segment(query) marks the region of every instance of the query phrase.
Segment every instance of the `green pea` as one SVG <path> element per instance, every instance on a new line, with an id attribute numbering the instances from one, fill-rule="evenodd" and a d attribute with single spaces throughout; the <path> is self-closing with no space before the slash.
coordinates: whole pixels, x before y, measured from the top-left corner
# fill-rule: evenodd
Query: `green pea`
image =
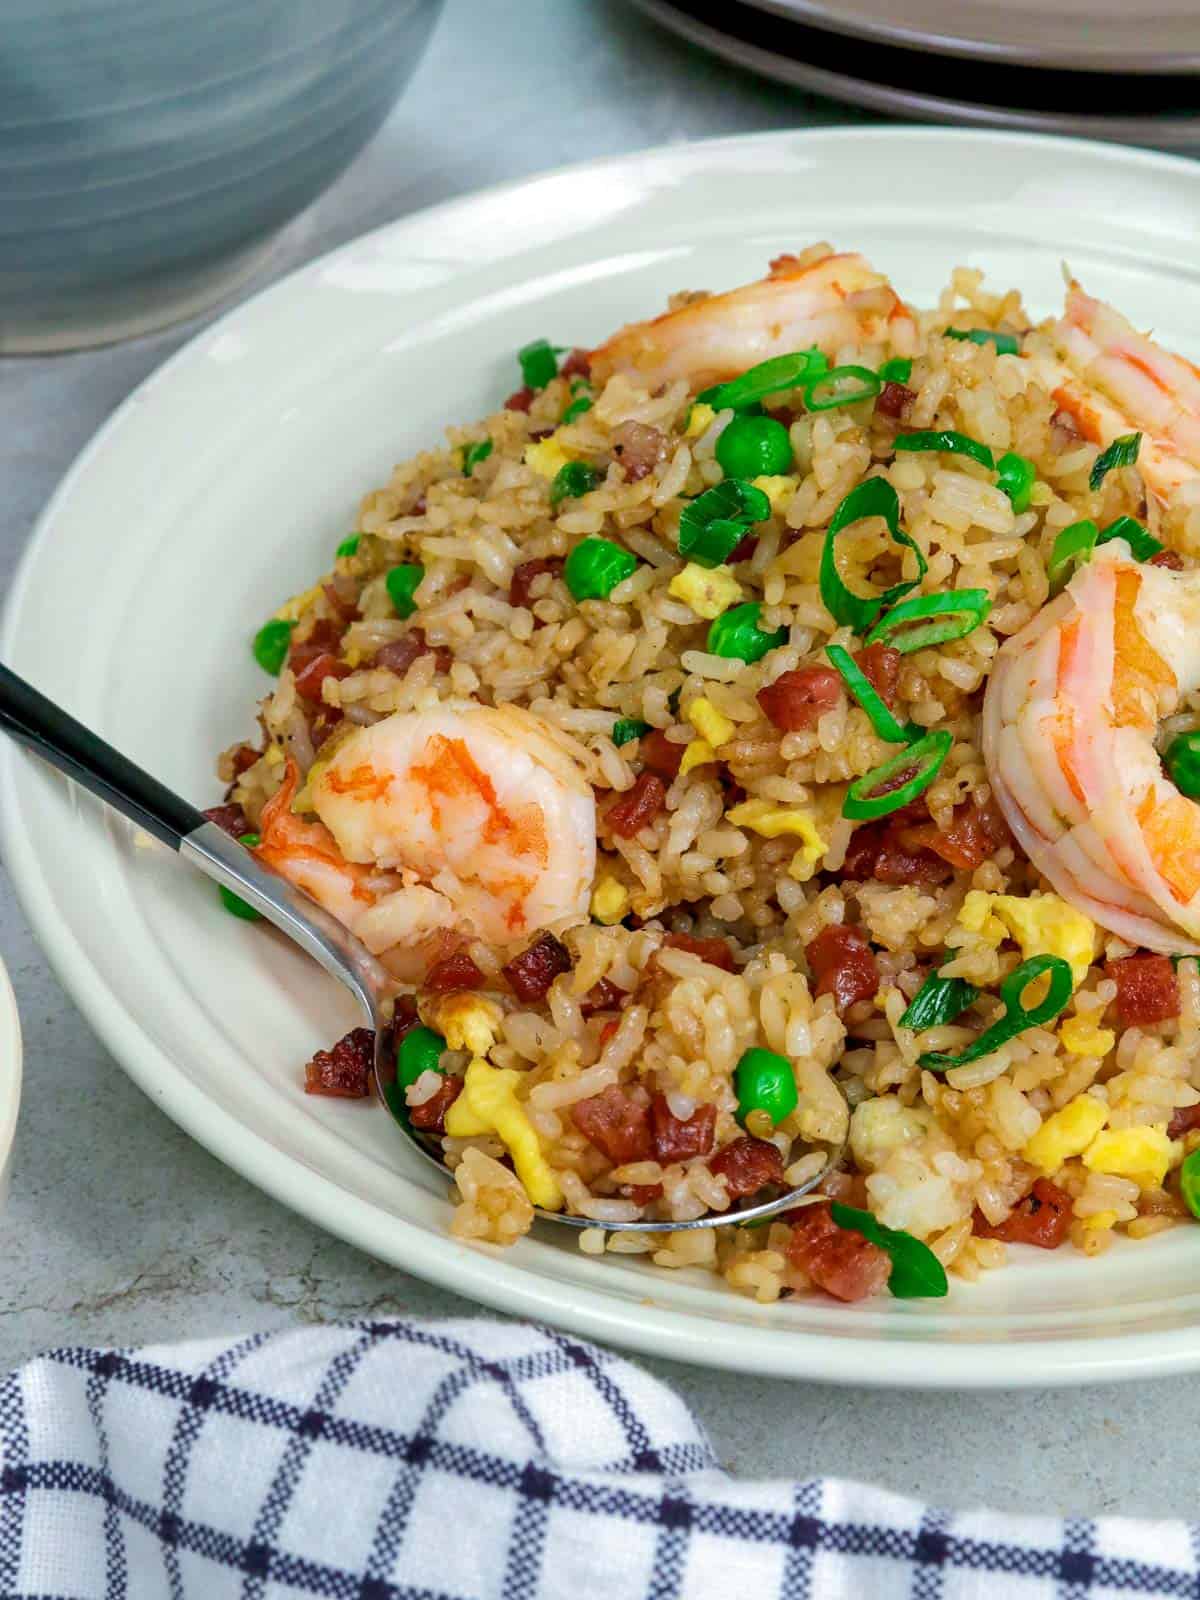
<path id="1" fill-rule="evenodd" d="M 530 342 L 519 350 L 518 357 L 524 385 L 535 390 L 544 388 L 557 374 L 558 364 L 556 349 L 546 339 L 542 338 Z"/>
<path id="2" fill-rule="evenodd" d="M 1196 1149 L 1186 1157 L 1180 1169 L 1180 1185 L 1182 1197 L 1193 1216 L 1200 1220 L 1200 1149 Z"/>
<path id="3" fill-rule="evenodd" d="M 568 556 L 564 568 L 564 579 L 574 599 L 606 598 L 617 585 L 632 574 L 638 565 L 636 557 L 612 541 L 599 537 L 590 537 L 583 540 Z"/>
<path id="4" fill-rule="evenodd" d="M 233 915 L 247 921 L 261 920 L 261 914 L 252 906 L 224 886 L 219 885 L 218 890 L 221 901 L 227 911 Z M 250 849 L 261 843 L 261 836 L 255 832 L 250 832 L 239 837 L 239 842 Z"/>
<path id="5" fill-rule="evenodd" d="M 550 501 L 552 506 L 557 506 L 564 498 L 576 498 L 594 490 L 602 480 L 603 475 L 595 468 L 583 462 L 573 461 L 565 464 L 556 474 L 551 484 Z"/>
<path id="6" fill-rule="evenodd" d="M 765 416 L 736 416 L 720 434 L 715 447 L 716 460 L 727 476 L 751 480 L 760 475 L 774 475 L 786 473 L 792 465 L 793 454 L 787 428 L 773 418 Z"/>
<path id="7" fill-rule="evenodd" d="M 414 595 L 425 575 L 425 568 L 419 564 L 403 564 L 389 570 L 385 580 L 388 593 L 397 614 L 402 620 L 410 617 L 416 609 Z"/>
<path id="8" fill-rule="evenodd" d="M 426 1027 L 419 1026 L 410 1030 L 400 1042 L 397 1052 L 397 1070 L 400 1086 L 406 1090 L 427 1070 L 440 1071 L 441 1054 L 446 1048 L 445 1039 Z"/>
<path id="9" fill-rule="evenodd" d="M 335 554 L 338 559 L 352 557 L 357 553 L 361 536 L 358 532 L 343 540 L 337 547 Z"/>
<path id="10" fill-rule="evenodd" d="M 740 659 L 748 663 L 756 662 L 769 651 L 786 643 L 788 635 L 785 627 L 771 633 L 763 632 L 758 625 L 762 607 L 759 602 L 746 602 L 732 608 L 715 619 L 710 627 L 707 638 L 707 652 L 723 657 Z"/>
<path id="11" fill-rule="evenodd" d="M 254 639 L 252 647 L 255 659 L 264 670 L 274 676 L 278 676 L 287 657 L 291 634 L 296 625 L 295 621 L 272 619 L 259 630 Z"/>
<path id="12" fill-rule="evenodd" d="M 798 1093 L 791 1063 L 785 1058 L 763 1048 L 752 1048 L 743 1054 L 735 1069 L 735 1086 L 738 1102 L 738 1120 L 744 1122 L 747 1113 L 756 1110 L 765 1111 L 776 1126 L 795 1110 L 798 1103 Z"/>
<path id="13" fill-rule="evenodd" d="M 1200 797 L 1200 730 L 1178 735 L 1171 743 L 1165 753 L 1164 762 L 1168 775 L 1182 794 L 1191 798 Z"/>

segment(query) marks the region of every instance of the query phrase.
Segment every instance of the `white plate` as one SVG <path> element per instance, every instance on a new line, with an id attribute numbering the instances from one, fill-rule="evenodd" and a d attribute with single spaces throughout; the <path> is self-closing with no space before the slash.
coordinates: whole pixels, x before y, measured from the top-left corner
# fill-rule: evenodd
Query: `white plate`
<path id="1" fill-rule="evenodd" d="M 22 1082 L 22 1037 L 15 997 L 4 964 L 0 960 L 0 1209 L 7 1197 L 10 1175 L 12 1147 L 16 1130 Z"/>
<path id="2" fill-rule="evenodd" d="M 449 422 L 485 414 L 515 385 L 514 349 L 537 334 L 583 345 L 659 306 L 673 288 L 734 285 L 760 272 L 769 256 L 823 236 L 867 252 L 910 297 L 930 302 L 955 262 L 984 265 L 998 284 L 1020 283 L 1038 312 L 1060 303 L 1064 255 L 1086 283 L 1187 351 L 1200 351 L 1195 219 L 1200 212 L 1200 168 L 1167 157 L 1030 137 L 893 128 L 753 137 L 666 149 L 559 173 L 466 199 L 388 226 L 295 274 L 208 329 L 142 386 L 84 452 L 42 517 L 7 609 L 3 653 L 13 666 L 182 793 L 205 805 L 217 799 L 212 753 L 248 731 L 263 684 L 246 642 L 282 596 L 305 587 L 352 523 L 359 494 Z M 356 1020 L 338 989 L 275 936 L 227 917 L 210 887 L 164 853 L 136 849 L 126 828 L 21 753 L 0 749 L 0 807 L 5 855 L 25 907 L 59 975 L 113 1053 L 161 1108 L 232 1166 L 298 1211 L 388 1261 L 493 1306 L 661 1355 L 757 1372 L 867 1384 L 988 1385 L 1078 1381 L 1200 1368 L 1200 1233 L 1188 1228 L 1090 1260 L 1034 1254 L 937 1304 L 882 1300 L 850 1309 L 817 1297 L 762 1308 L 706 1280 L 580 1255 L 566 1231 L 547 1228 L 506 1254 L 451 1242 L 445 1193 L 372 1106 L 305 1098 L 299 1086 L 303 1060 Z"/>

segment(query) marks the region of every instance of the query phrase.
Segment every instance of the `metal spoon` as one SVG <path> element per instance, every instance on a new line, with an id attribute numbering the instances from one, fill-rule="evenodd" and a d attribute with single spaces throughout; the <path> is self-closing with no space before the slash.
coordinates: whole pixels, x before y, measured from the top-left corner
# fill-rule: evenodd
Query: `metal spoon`
<path id="1" fill-rule="evenodd" d="M 263 865 L 248 849 L 0 663 L 0 728 L 179 854 L 219 884 L 239 895 L 311 956 L 355 996 L 375 1034 L 374 1077 L 379 1097 L 414 1148 L 446 1179 L 454 1181 L 432 1137 L 412 1127 L 396 1085 L 395 1059 L 389 1047 L 391 1013 L 396 984 L 359 940 L 309 896 Z M 831 1149 L 823 1169 L 802 1185 L 762 1204 L 685 1221 L 610 1221 L 537 1210 L 542 1219 L 578 1229 L 599 1228 L 610 1231 L 667 1233 L 762 1221 L 782 1212 L 818 1186 L 841 1161 L 844 1144 Z"/>

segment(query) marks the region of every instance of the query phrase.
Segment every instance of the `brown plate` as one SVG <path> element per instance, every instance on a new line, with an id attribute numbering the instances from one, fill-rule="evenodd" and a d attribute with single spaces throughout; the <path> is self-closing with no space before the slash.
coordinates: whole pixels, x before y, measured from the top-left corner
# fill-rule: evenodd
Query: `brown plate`
<path id="1" fill-rule="evenodd" d="M 999 0 L 886 0 L 748 0 L 748 4 L 793 20 L 869 39 L 992 61 L 1016 61 L 1032 67 L 1062 67 L 1094 72 L 1200 72 L 1200 15 L 1195 0 Z"/>
<path id="2" fill-rule="evenodd" d="M 685 39 L 739 65 L 793 86 L 879 111 L 915 119 L 1008 128 L 1152 145 L 1159 148 L 1200 151 L 1200 96 L 1196 79 L 1185 72 L 1096 77 L 1092 72 L 1018 68 L 1001 62 L 961 60 L 861 39 L 850 42 L 844 35 L 720 0 L 691 0 L 686 6 L 663 0 L 633 0 L 640 9 Z"/>

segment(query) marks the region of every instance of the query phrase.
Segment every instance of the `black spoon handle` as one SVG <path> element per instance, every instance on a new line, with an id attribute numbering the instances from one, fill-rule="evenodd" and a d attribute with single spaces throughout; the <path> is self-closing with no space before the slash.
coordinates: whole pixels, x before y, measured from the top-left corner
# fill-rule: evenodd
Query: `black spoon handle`
<path id="1" fill-rule="evenodd" d="M 0 727 L 175 851 L 185 838 L 206 823 L 202 814 L 64 711 L 5 666 L 0 663 Z"/>
<path id="2" fill-rule="evenodd" d="M 0 728 L 188 860 L 218 883 L 242 897 L 356 993 L 376 1027 L 379 999 L 390 991 L 387 975 L 364 946 L 314 900 L 270 869 L 187 802 L 157 781 L 0 663 Z"/>

